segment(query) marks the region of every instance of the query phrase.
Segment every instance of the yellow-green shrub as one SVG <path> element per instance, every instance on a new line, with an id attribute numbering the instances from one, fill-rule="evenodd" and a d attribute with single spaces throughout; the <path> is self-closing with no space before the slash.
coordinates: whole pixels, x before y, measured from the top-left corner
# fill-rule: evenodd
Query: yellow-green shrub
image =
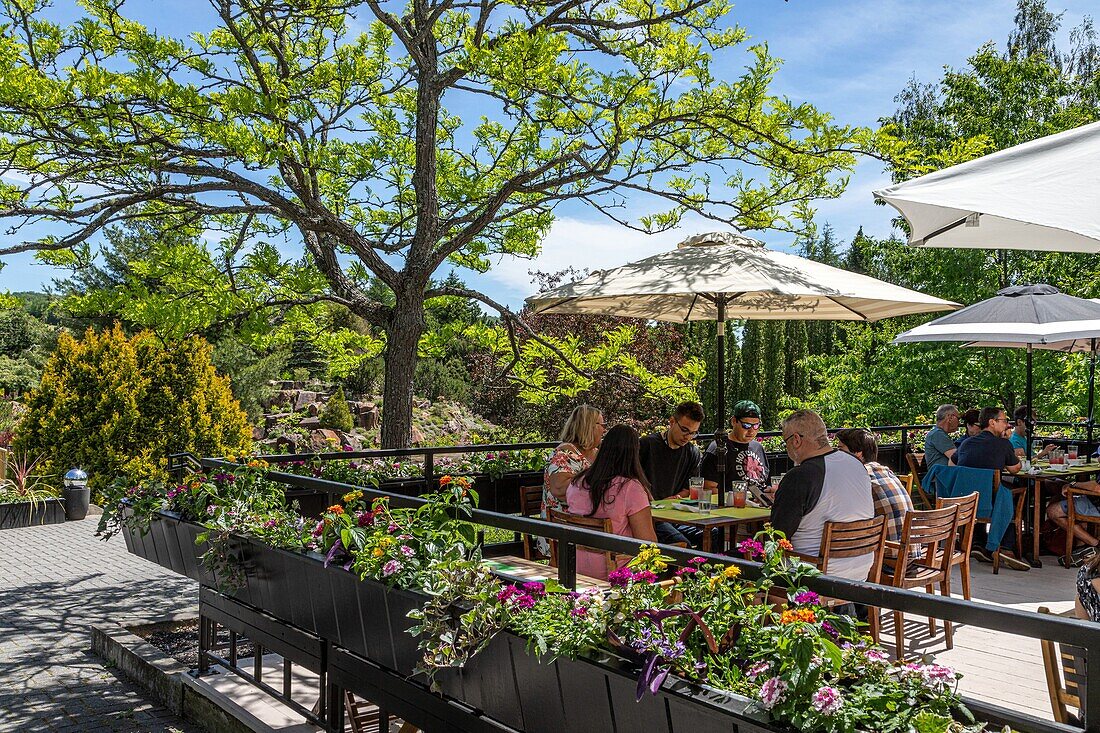
<path id="1" fill-rule="evenodd" d="M 151 331 L 127 337 L 118 325 L 100 333 L 89 329 L 80 340 L 63 333 L 56 349 L 46 364 L 39 385 L 27 399 L 28 411 L 19 427 L 14 448 L 31 456 L 44 455 L 46 474 L 55 479 L 77 464 L 87 471 L 94 494 L 121 475 L 134 482 L 166 478 L 166 458 L 169 453 L 189 451 L 201 456 L 240 454 L 250 450 L 251 432 L 245 414 L 231 392 L 228 380 L 214 373 L 210 345 L 198 337 L 164 345 Z"/>
<path id="2" fill-rule="evenodd" d="M 319 427 L 341 431 L 346 433 L 351 432 L 354 426 L 354 422 L 342 387 L 339 387 L 326 403 L 319 417 Z"/>

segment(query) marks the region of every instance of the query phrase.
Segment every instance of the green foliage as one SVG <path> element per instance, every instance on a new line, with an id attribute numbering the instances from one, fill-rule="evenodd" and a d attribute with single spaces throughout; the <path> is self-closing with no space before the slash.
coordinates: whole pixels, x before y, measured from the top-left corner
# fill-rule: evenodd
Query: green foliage
<path id="1" fill-rule="evenodd" d="M 320 416 L 319 424 L 321 428 L 336 430 L 347 433 L 351 432 L 354 422 L 342 387 L 338 387 L 334 393 L 325 404 Z"/>
<path id="2" fill-rule="evenodd" d="M 0 304 L 0 393 L 10 392 L 17 393 L 26 392 L 36 386 L 49 353 L 53 349 L 56 342 L 58 330 L 48 325 L 25 310 L 22 301 L 16 298 L 5 298 Z"/>
<path id="3" fill-rule="evenodd" d="M 209 345 L 196 338 L 165 344 L 147 331 L 128 338 L 118 325 L 100 333 L 89 329 L 80 340 L 64 333 L 46 365 L 39 386 L 28 396 L 27 411 L 14 444 L 16 451 L 45 456 L 41 472 L 55 480 L 67 469 L 78 464 L 87 470 L 93 491 L 102 491 L 119 475 L 134 481 L 164 478 L 167 454 L 187 451 L 206 456 L 245 451 L 250 445 L 250 432 L 245 416 L 231 392 L 226 379 L 217 375 L 211 362 Z"/>
<path id="4" fill-rule="evenodd" d="M 228 337 L 217 342 L 214 346 L 211 359 L 218 372 L 228 378 L 232 392 L 251 422 L 256 423 L 262 419 L 264 411 L 263 403 L 274 391 L 270 382 L 279 378 L 283 372 L 289 355 L 286 350 L 277 350 L 267 354 L 262 354 L 236 338 Z"/>

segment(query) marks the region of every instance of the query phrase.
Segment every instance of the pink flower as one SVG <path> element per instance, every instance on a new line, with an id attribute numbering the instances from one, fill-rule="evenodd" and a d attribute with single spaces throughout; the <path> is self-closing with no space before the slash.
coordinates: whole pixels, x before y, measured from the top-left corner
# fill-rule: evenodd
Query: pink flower
<path id="1" fill-rule="evenodd" d="M 368 511 L 362 511 L 357 516 L 357 526 L 364 527 L 372 525 L 374 520 L 374 516 L 372 512 Z"/>
<path id="2" fill-rule="evenodd" d="M 763 544 L 752 538 L 741 541 L 738 545 L 738 551 L 752 559 L 763 555 L 764 551 Z"/>
<path id="3" fill-rule="evenodd" d="M 656 573 L 648 570 L 644 570 L 634 574 L 633 579 L 636 582 L 641 582 L 651 584 L 656 583 L 658 579 Z"/>
<path id="4" fill-rule="evenodd" d="M 586 617 L 588 614 L 588 608 L 582 606 L 573 608 L 570 612 L 571 616 L 576 617 Z"/>
<path id="5" fill-rule="evenodd" d="M 608 578 L 609 582 L 612 587 L 623 587 L 627 585 L 633 577 L 633 573 L 629 567 L 624 566 L 610 572 Z"/>
<path id="6" fill-rule="evenodd" d="M 750 680 L 754 682 L 761 676 L 770 670 L 770 665 L 768 662 L 760 661 L 750 666 L 746 671 L 746 675 Z"/>
<path id="7" fill-rule="evenodd" d="M 699 557 L 694 557 L 689 560 L 689 564 L 697 566 L 704 564 L 706 562 L 705 558 Z"/>
<path id="8" fill-rule="evenodd" d="M 311 532 L 312 536 L 316 538 L 321 536 L 323 533 L 324 525 L 324 521 L 319 521 Z"/>
<path id="9" fill-rule="evenodd" d="M 833 715 L 841 709 L 843 701 L 840 692 L 835 688 L 829 686 L 825 686 L 818 689 L 813 695 L 811 699 L 813 708 L 822 715 L 829 716 Z"/>
<path id="10" fill-rule="evenodd" d="M 777 677 L 772 677 L 765 681 L 761 687 L 759 692 L 759 696 L 762 704 L 765 709 L 770 710 L 781 701 L 788 687 L 787 683 Z"/>
<path id="11" fill-rule="evenodd" d="M 680 569 L 675 572 L 675 576 L 679 577 L 694 574 L 698 571 L 695 567 L 688 566 Z"/>
<path id="12" fill-rule="evenodd" d="M 817 605 L 820 601 L 820 596 L 812 591 L 806 590 L 800 592 L 794 596 L 793 600 L 795 603 L 809 605 Z"/>
<path id="13" fill-rule="evenodd" d="M 399 546 L 399 552 L 406 557 L 411 557 L 415 554 L 413 549 L 406 545 Z"/>
<path id="14" fill-rule="evenodd" d="M 889 656 L 883 651 L 876 649 L 868 649 L 865 653 L 865 659 L 870 663 L 882 663 L 884 664 L 889 662 Z"/>
<path id="15" fill-rule="evenodd" d="M 540 598 L 544 596 L 546 592 L 544 583 L 535 581 L 530 582 L 524 582 L 523 587 L 524 591 L 536 598 Z"/>
<path id="16" fill-rule="evenodd" d="M 277 525 L 277 519 L 270 519 L 265 522 L 263 526 L 266 528 L 271 529 L 275 528 Z"/>
<path id="17" fill-rule="evenodd" d="M 387 528 L 388 532 L 392 533 L 396 531 L 401 527 L 395 523 L 391 522 L 388 526 Z"/>
<path id="18" fill-rule="evenodd" d="M 500 591 L 498 592 L 497 597 L 498 602 L 507 603 L 512 597 L 521 593 L 520 589 L 515 585 L 510 585 L 505 587 Z"/>
<path id="19" fill-rule="evenodd" d="M 386 577 L 393 575 L 402 569 L 404 565 L 395 559 L 387 562 L 383 568 L 383 576 Z"/>

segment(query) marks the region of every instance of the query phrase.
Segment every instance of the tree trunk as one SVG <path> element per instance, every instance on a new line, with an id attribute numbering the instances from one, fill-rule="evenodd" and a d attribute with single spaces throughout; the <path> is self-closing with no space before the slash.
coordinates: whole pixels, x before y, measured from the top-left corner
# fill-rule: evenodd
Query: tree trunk
<path id="1" fill-rule="evenodd" d="M 421 291 L 409 293 L 399 293 L 387 329 L 387 345 L 384 362 L 385 366 L 381 438 L 381 448 L 398 448 L 409 447 L 411 443 L 413 381 L 417 357 L 419 339 L 425 328 L 424 302 Z"/>

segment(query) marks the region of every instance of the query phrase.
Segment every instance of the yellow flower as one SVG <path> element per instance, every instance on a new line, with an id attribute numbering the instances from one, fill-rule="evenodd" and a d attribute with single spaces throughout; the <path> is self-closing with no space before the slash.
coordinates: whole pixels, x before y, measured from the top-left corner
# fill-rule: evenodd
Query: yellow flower
<path id="1" fill-rule="evenodd" d="M 225 456 L 225 460 L 229 462 L 236 462 L 236 456 L 235 456 L 231 454 Z"/>
<path id="2" fill-rule="evenodd" d="M 725 575 L 714 575 L 716 576 L 711 576 L 708 580 L 710 588 L 713 590 L 717 585 L 725 580 Z"/>
<path id="3" fill-rule="evenodd" d="M 266 468 L 270 465 L 266 461 L 258 459 L 253 459 L 248 461 L 247 466 L 251 468 Z"/>
<path id="4" fill-rule="evenodd" d="M 372 555 L 375 557 L 382 557 L 384 554 L 383 548 L 377 547 L 372 551 Z"/>
<path id="5" fill-rule="evenodd" d="M 741 573 L 740 568 L 734 565 L 729 565 L 723 570 L 723 574 L 726 578 L 730 579 L 734 579 L 740 576 Z"/>
<path id="6" fill-rule="evenodd" d="M 342 496 L 344 503 L 349 503 L 357 500 L 362 498 L 363 492 L 359 490 L 355 490 L 346 494 Z"/>

